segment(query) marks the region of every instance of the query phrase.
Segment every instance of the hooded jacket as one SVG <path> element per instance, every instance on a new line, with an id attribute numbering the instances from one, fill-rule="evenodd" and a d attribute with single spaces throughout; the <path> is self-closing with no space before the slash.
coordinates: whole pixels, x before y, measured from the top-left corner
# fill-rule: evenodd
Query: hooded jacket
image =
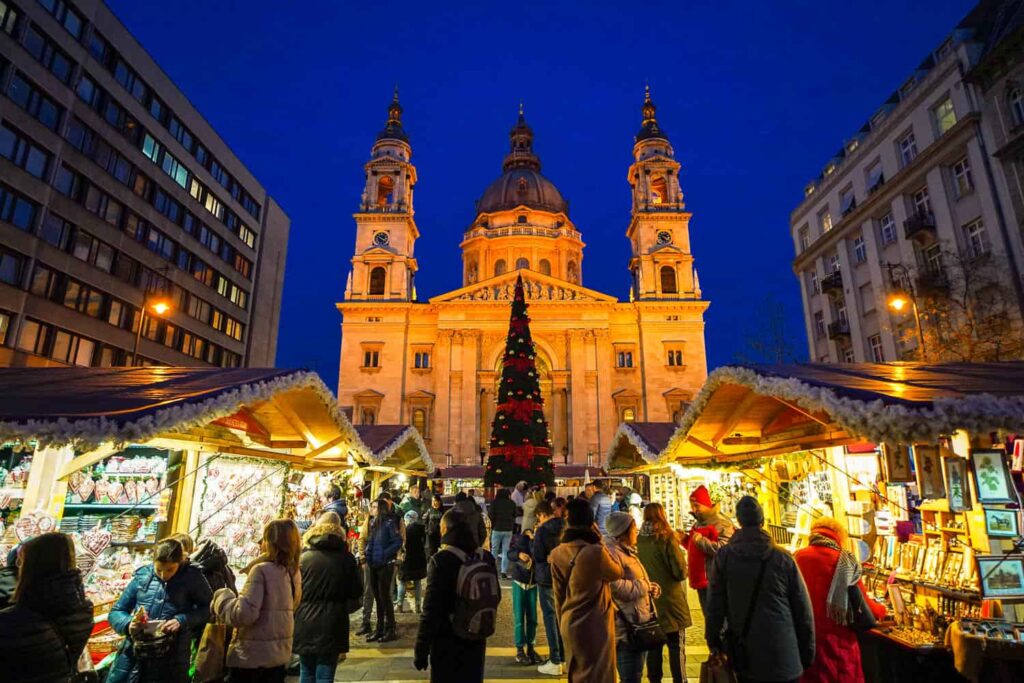
<path id="1" fill-rule="evenodd" d="M 661 588 L 661 594 L 655 601 L 660 624 L 666 633 L 676 633 L 692 625 L 685 582 L 687 577 L 687 563 L 682 550 L 675 540 L 674 534 L 667 538 L 655 536 L 646 524 L 641 526 L 637 547 L 637 554 L 653 583 L 657 583 Z"/>
<path id="2" fill-rule="evenodd" d="M 326 504 L 320 513 L 333 512 L 338 515 L 341 522 L 341 526 L 347 529 L 348 527 L 347 519 L 348 513 L 348 506 L 343 496 Z"/>
<path id="3" fill-rule="evenodd" d="M 293 653 L 300 655 L 333 656 L 349 651 L 349 603 L 360 598 L 363 592 L 363 580 L 354 557 L 347 548 L 344 527 L 332 524 L 315 524 L 303 536 L 305 547 L 300 560 L 302 597 L 294 616 Z"/>
<path id="4" fill-rule="evenodd" d="M 301 602 L 302 590 L 301 572 L 290 573 L 286 567 L 264 560 L 256 563 L 250 569 L 247 582 L 237 597 L 227 588 L 217 591 L 213 600 L 213 611 L 220 622 L 237 628 L 227 654 L 227 666 L 248 669 L 277 667 L 288 664 L 291 658 L 294 632 L 294 608 Z"/>
<path id="5" fill-rule="evenodd" d="M 366 560 L 370 567 L 376 568 L 383 567 L 395 561 L 403 544 L 402 531 L 399 519 L 393 512 L 388 511 L 373 517 L 368 526 L 365 545 Z"/>
<path id="6" fill-rule="evenodd" d="M 559 517 L 553 517 L 537 528 L 532 545 L 532 553 L 534 561 L 535 578 L 538 585 L 545 587 L 553 586 L 550 564 L 550 554 L 559 544 L 565 521 Z"/>
<path id="7" fill-rule="evenodd" d="M 167 657 L 155 662 L 147 662 L 141 681 L 160 683 L 184 680 L 188 673 L 191 639 L 200 633 L 210 617 L 211 588 L 198 568 L 186 562 L 181 565 L 173 577 L 166 583 L 157 576 L 151 563 L 140 568 L 110 611 L 108 621 L 117 634 L 127 635 L 133 614 L 138 607 L 144 607 L 150 620 L 177 619 L 181 625 L 175 645 Z M 121 648 L 107 679 L 107 683 L 125 683 L 130 680 L 135 683 L 132 674 L 136 669 L 136 662 L 130 636 Z"/>
<path id="8" fill-rule="evenodd" d="M 492 503 L 488 512 L 491 522 L 492 530 L 498 532 L 512 532 L 517 515 L 517 505 L 510 497 L 507 489 L 500 489 Z"/>
<path id="9" fill-rule="evenodd" d="M 738 638 L 746 627 L 748 610 L 752 617 L 744 648 L 747 667 L 736 672 L 740 676 L 753 681 L 777 681 L 798 679 L 812 662 L 815 654 L 814 616 L 808 592 L 792 555 L 774 544 L 767 532 L 761 527 L 745 527 L 736 532 L 727 545 L 716 553 L 711 567 L 706 620 L 706 640 L 711 650 L 724 651 L 723 630 L 727 624 L 732 634 Z M 750 603 L 763 561 L 764 573 L 754 609 L 749 611 Z"/>
<path id="10" fill-rule="evenodd" d="M 421 580 L 427 576 L 426 533 L 425 527 L 421 522 L 417 521 L 407 525 L 403 556 L 399 566 L 399 581 L 412 581 Z"/>
<path id="11" fill-rule="evenodd" d="M 80 574 L 77 570 L 49 577 L 33 585 L 18 603 L 0 611 L 0 670 L 8 683 L 66 683 L 74 672 L 74 667 L 85 646 L 92 629 L 92 604 L 86 600 Z"/>

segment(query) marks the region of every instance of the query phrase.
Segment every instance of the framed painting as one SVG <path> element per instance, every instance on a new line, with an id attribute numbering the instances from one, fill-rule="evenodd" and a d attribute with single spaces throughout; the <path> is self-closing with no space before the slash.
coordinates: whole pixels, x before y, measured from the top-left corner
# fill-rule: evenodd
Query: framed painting
<path id="1" fill-rule="evenodd" d="M 976 557 L 978 579 L 982 597 L 986 599 L 997 599 L 1007 601 L 1019 601 L 1024 600 L 1024 554 L 1008 554 L 1006 555 L 980 555 Z"/>
<path id="2" fill-rule="evenodd" d="M 1002 450 L 982 449 L 971 450 L 970 459 L 973 479 L 978 500 L 981 504 L 996 503 L 1017 503 L 1005 454 Z"/>
<path id="3" fill-rule="evenodd" d="M 967 460 L 957 456 L 942 458 L 945 472 L 948 505 L 951 512 L 964 512 L 972 509 L 973 505 L 969 487 L 967 471 Z"/>
<path id="4" fill-rule="evenodd" d="M 944 482 L 942 460 L 938 446 L 929 445 L 914 445 L 913 450 L 917 484 L 922 499 L 934 500 L 946 497 L 946 487 Z"/>
<path id="5" fill-rule="evenodd" d="M 885 462 L 886 478 L 889 483 L 908 483 L 916 481 L 912 470 L 910 454 L 909 448 L 898 444 L 885 444 L 883 448 L 885 456 Z"/>
<path id="6" fill-rule="evenodd" d="M 985 524 L 986 532 L 990 538 L 1015 538 L 1019 535 L 1018 514 L 1018 510 L 988 508 L 984 508 Z"/>

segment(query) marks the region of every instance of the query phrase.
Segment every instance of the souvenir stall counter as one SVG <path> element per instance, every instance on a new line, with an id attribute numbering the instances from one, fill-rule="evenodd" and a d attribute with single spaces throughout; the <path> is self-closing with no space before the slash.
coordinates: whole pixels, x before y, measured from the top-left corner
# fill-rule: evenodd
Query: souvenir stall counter
<path id="1" fill-rule="evenodd" d="M 806 544 L 805 532 L 815 516 L 832 515 L 849 530 L 849 549 L 863 562 L 866 587 L 889 609 L 889 621 L 862 637 L 863 660 L 870 680 L 892 681 L 908 679 L 951 680 L 998 680 L 1012 671 L 1020 681 L 1024 656 L 1024 543 L 1021 536 L 1021 469 L 1024 447 L 1014 435 L 1024 433 L 1024 363 L 936 366 L 904 363 L 854 366 L 804 365 L 727 367 L 713 371 L 660 457 L 683 465 L 710 456 L 719 463 L 745 458 L 767 458 L 773 465 L 761 471 L 761 487 L 776 496 L 781 524 L 795 532 L 789 543 L 791 550 Z M 786 507 L 793 493 L 804 497 L 792 528 Z M 780 457 L 787 467 L 811 460 L 812 465 L 797 478 L 779 468 Z"/>

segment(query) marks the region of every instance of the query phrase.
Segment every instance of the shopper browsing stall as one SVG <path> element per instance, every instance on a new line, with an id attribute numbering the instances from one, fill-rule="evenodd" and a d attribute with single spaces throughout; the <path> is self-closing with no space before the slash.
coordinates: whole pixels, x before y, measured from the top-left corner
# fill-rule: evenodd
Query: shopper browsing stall
<path id="1" fill-rule="evenodd" d="M 711 563 L 718 551 L 728 543 L 734 531 L 733 523 L 724 515 L 720 513 L 718 506 L 714 504 L 707 488 L 701 484 L 691 494 L 689 500 L 692 513 L 696 521 L 688 533 L 683 536 L 682 543 L 687 548 L 690 585 L 697 591 L 702 609 L 707 617 L 708 576 Z"/>

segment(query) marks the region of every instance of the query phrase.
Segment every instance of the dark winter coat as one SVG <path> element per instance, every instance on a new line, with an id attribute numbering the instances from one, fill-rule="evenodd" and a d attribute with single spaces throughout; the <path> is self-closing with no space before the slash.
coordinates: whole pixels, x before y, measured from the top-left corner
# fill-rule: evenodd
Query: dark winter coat
<path id="1" fill-rule="evenodd" d="M 511 500 L 508 493 L 508 489 L 500 489 L 497 496 L 491 504 L 488 512 L 491 522 L 492 531 L 503 532 L 509 532 L 513 531 L 518 508 L 515 502 Z"/>
<path id="2" fill-rule="evenodd" d="M 527 534 L 516 534 L 511 539 L 507 554 L 510 579 L 527 586 L 535 585 L 534 563 L 532 559 L 532 550 L 533 540 Z M 524 562 L 518 557 L 521 552 L 531 557 L 530 562 Z"/>
<path id="3" fill-rule="evenodd" d="M 348 511 L 348 507 L 343 497 L 339 499 L 332 501 L 325 505 L 321 513 L 334 512 L 339 516 L 341 522 L 341 526 L 347 529 L 348 527 L 347 519 Z"/>
<path id="4" fill-rule="evenodd" d="M 224 550 L 210 540 L 201 542 L 190 558 L 190 563 L 201 571 L 209 584 L 212 592 L 223 588 L 229 588 L 234 591 L 236 583 L 236 578 L 228 563 L 228 558 Z"/>
<path id="5" fill-rule="evenodd" d="M 77 661 L 85 646 L 93 626 L 92 604 L 86 600 L 80 574 L 75 570 L 36 583 L 18 603 L 0 611 L 0 672 L 5 683 L 66 683 L 74 672 Z"/>
<path id="6" fill-rule="evenodd" d="M 456 584 L 462 561 L 453 553 L 444 551 L 443 548 L 429 560 L 427 582 L 415 647 L 416 659 L 426 658 L 429 654 L 430 680 L 434 683 L 471 683 L 483 681 L 486 650 L 486 640 L 474 641 L 462 639 L 454 633 L 450 617 L 454 614 L 457 597 Z M 471 527 L 465 525 L 450 530 L 442 539 L 444 545 L 454 546 L 468 553 L 476 552 L 478 545 Z M 495 560 L 488 552 L 483 555 L 493 565 Z"/>
<path id="7" fill-rule="evenodd" d="M 173 648 L 166 658 L 155 662 L 148 662 L 138 669 L 130 637 L 125 640 L 108 676 L 107 683 L 150 683 L 174 683 L 187 680 L 190 657 L 190 642 L 195 634 L 200 633 L 210 617 L 211 589 L 200 570 L 185 562 L 168 582 L 164 582 L 156 575 L 152 564 L 148 564 L 139 569 L 111 610 L 107 621 L 118 634 L 127 635 L 133 614 L 139 606 L 145 607 L 149 620 L 177 619 L 181 625 Z M 142 675 L 138 678 L 132 678 L 133 671 Z"/>
<path id="8" fill-rule="evenodd" d="M 344 527 L 317 523 L 304 534 L 306 548 L 302 553 L 300 561 L 302 596 L 294 615 L 293 653 L 298 655 L 333 656 L 349 652 L 349 604 L 363 596 L 362 574 L 354 557 L 347 548 Z"/>
<path id="9" fill-rule="evenodd" d="M 467 499 L 456 503 L 453 507 L 462 511 L 466 516 L 468 526 L 474 532 L 474 536 L 478 547 L 484 545 L 487 535 L 486 524 L 484 520 L 482 510 L 478 504 L 472 499 Z"/>
<path id="10" fill-rule="evenodd" d="M 553 517 L 537 528 L 532 545 L 532 554 L 534 561 L 534 568 L 536 583 L 541 586 L 548 587 L 553 586 L 549 560 L 549 556 L 552 550 L 559 545 L 565 521 L 559 517 Z"/>
<path id="11" fill-rule="evenodd" d="M 399 521 L 396 515 L 391 512 L 377 515 L 370 521 L 365 549 L 368 565 L 377 568 L 385 566 L 395 561 L 403 543 Z"/>
<path id="12" fill-rule="evenodd" d="M 13 604 L 13 597 L 17 581 L 17 567 L 14 565 L 9 565 L 0 569 L 0 610 Z"/>
<path id="13" fill-rule="evenodd" d="M 405 540 L 403 557 L 399 567 L 399 581 L 412 581 L 424 579 L 427 575 L 426 530 L 424 525 L 417 521 L 407 526 Z"/>
<path id="14" fill-rule="evenodd" d="M 766 562 L 764 574 L 752 616 L 744 651 L 748 665 L 739 675 L 753 681 L 777 681 L 798 679 L 813 661 L 815 653 L 815 636 L 813 611 L 807 589 L 792 555 L 774 544 L 767 532 L 761 527 L 748 527 L 736 531 L 727 545 L 717 551 L 711 568 L 706 620 L 706 640 L 711 650 L 724 650 L 722 631 L 728 623 L 732 632 L 738 636 L 742 633 L 762 561 Z M 726 611 L 726 593 L 728 593 L 728 615 Z"/>
<path id="15" fill-rule="evenodd" d="M 427 558 L 432 557 L 440 547 L 441 543 L 441 538 L 440 523 L 445 511 L 444 509 L 436 509 L 431 506 L 425 512 L 422 519 L 425 529 Z"/>

